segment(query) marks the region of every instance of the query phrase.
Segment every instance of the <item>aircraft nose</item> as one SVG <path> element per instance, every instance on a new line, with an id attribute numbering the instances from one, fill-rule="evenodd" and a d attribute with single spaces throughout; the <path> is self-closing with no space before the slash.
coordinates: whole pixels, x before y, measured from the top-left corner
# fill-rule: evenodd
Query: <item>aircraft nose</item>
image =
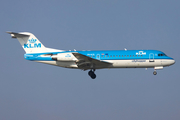
<path id="1" fill-rule="evenodd" d="M 173 58 L 173 63 L 174 65 L 175 61 Z"/>
<path id="2" fill-rule="evenodd" d="M 173 58 L 171 61 L 171 65 L 172 65 L 176 62 L 175 61 Z"/>

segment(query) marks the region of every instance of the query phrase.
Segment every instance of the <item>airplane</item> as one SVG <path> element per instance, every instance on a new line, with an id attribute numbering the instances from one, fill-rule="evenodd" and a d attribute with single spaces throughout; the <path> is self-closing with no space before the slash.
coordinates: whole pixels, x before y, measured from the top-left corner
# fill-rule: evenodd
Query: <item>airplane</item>
<path id="1" fill-rule="evenodd" d="M 24 58 L 27 60 L 43 63 L 57 66 L 67 68 L 71 68 L 84 70 L 89 70 L 88 74 L 92 79 L 96 79 L 95 69 L 116 68 L 154 68 L 154 70 L 153 74 L 155 75 L 157 74 L 156 70 L 161 69 L 164 67 L 172 65 L 175 63 L 175 60 L 164 53 L 160 51 L 156 50 L 126 50 L 128 49 L 122 50 L 105 50 L 79 51 L 73 50 L 75 51 L 70 51 L 54 49 L 45 47 L 32 33 L 26 32 L 14 33 L 16 32 L 6 32 L 10 34 L 11 34 L 12 38 L 17 38 L 21 45 L 24 50 L 25 50 L 26 54 L 24 54 Z"/>

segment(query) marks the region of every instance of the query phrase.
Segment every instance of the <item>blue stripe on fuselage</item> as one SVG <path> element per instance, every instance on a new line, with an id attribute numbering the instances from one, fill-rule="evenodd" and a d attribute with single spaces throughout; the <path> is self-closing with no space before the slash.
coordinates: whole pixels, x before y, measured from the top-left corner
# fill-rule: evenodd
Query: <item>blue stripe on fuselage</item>
<path id="1" fill-rule="evenodd" d="M 81 54 L 91 57 L 95 59 L 106 60 L 122 60 L 137 59 L 149 59 L 151 57 L 153 59 L 173 59 L 167 56 L 158 56 L 158 54 L 164 54 L 163 52 L 155 50 L 126 50 L 128 51 L 122 50 L 112 50 L 110 51 L 77 51 Z M 97 54 L 101 55 L 99 57 L 101 58 L 98 58 Z"/>
<path id="2" fill-rule="evenodd" d="M 43 57 L 40 55 L 49 54 L 53 54 L 66 53 L 77 52 L 86 56 L 91 57 L 95 59 L 102 60 L 124 60 L 141 59 L 169 59 L 173 59 L 173 58 L 166 56 L 158 56 L 158 54 L 164 54 L 163 52 L 156 50 L 126 50 L 128 51 L 122 50 L 105 50 L 103 51 L 71 51 L 55 52 L 38 53 L 26 54 L 24 55 L 25 59 L 30 60 L 38 60 L 51 61 L 55 61 L 53 60 L 52 60 L 51 56 L 43 56 Z"/>

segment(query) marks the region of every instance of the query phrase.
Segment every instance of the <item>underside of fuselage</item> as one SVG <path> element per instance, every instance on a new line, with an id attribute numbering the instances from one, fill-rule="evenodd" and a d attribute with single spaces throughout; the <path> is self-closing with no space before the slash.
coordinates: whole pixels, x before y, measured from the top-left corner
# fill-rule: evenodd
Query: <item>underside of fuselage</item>
<path id="1" fill-rule="evenodd" d="M 70 68 L 86 70 L 91 69 L 97 69 L 114 68 L 153 68 L 159 66 L 165 67 L 174 64 L 174 60 L 166 59 L 158 59 L 153 61 L 153 62 L 148 59 L 148 60 L 135 60 L 131 59 L 133 60 L 113 60 L 105 61 L 113 64 L 105 66 L 95 65 L 90 64 L 92 63 L 87 63 L 82 66 L 79 67 L 76 62 L 72 61 L 64 62 L 66 61 L 35 61 L 37 62 L 53 65 L 66 68 Z"/>

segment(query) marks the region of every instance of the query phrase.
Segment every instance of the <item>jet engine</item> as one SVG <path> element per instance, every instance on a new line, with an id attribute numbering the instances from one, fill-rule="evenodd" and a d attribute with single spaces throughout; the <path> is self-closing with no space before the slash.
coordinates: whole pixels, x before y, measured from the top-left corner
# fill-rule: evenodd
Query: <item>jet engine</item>
<path id="1" fill-rule="evenodd" d="M 53 55 L 51 56 L 53 60 L 60 61 L 76 61 L 77 60 L 72 53 L 60 53 L 56 55 Z"/>

